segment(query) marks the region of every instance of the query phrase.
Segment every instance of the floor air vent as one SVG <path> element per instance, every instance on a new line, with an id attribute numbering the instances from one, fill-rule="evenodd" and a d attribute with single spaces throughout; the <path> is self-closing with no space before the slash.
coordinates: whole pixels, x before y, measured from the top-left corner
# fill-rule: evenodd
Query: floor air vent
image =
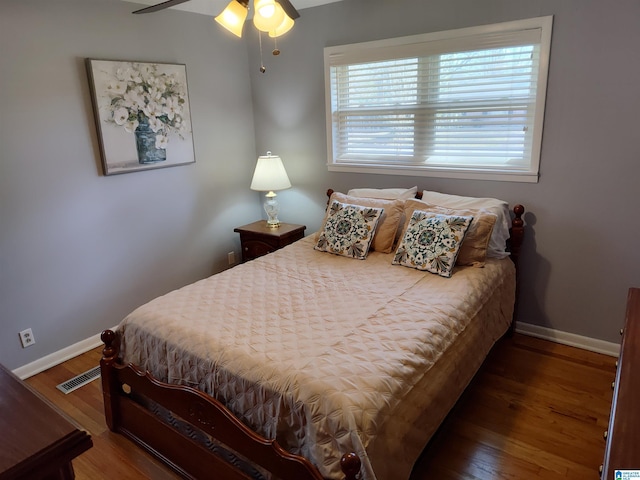
<path id="1" fill-rule="evenodd" d="M 98 366 L 71 379 L 58 385 L 57 384 L 57 388 L 64 393 L 67 394 L 83 386 L 100 377 L 100 367 Z"/>

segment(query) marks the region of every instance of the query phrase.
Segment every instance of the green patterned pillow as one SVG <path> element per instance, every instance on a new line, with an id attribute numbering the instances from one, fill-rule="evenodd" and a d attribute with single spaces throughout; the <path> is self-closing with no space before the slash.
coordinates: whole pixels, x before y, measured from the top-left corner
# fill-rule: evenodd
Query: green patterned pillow
<path id="1" fill-rule="evenodd" d="M 419 210 L 414 210 L 405 233 L 396 251 L 393 263 L 431 272 L 447 278 L 451 277 L 456 258 L 466 233 L 473 219 L 473 216 L 462 216 L 435 214 Z"/>
<path id="2" fill-rule="evenodd" d="M 379 220 L 383 212 L 383 208 L 366 207 L 341 203 L 334 200 L 331 205 L 314 249 L 358 259 L 365 259 L 367 255 Z"/>

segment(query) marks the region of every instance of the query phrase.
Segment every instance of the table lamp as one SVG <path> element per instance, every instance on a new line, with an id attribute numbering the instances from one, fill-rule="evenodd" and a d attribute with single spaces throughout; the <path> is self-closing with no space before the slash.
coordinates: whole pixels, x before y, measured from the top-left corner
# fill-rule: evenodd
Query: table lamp
<path id="1" fill-rule="evenodd" d="M 267 191 L 264 207 L 268 217 L 267 223 L 268 227 L 277 228 L 280 222 L 277 216 L 279 211 L 279 206 L 276 197 L 276 190 L 290 189 L 291 185 L 280 156 L 272 155 L 269 150 L 266 156 L 259 156 L 257 162 L 250 188 L 257 191 Z"/>

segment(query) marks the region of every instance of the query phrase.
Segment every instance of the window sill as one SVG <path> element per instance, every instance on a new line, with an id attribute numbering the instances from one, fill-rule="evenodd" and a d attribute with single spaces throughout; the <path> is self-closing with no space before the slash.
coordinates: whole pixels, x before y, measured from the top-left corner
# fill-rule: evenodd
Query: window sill
<path id="1" fill-rule="evenodd" d="M 331 164 L 327 165 L 328 171 L 335 172 L 351 173 L 374 174 L 409 176 L 418 176 L 442 178 L 483 180 L 534 183 L 538 183 L 538 174 L 521 172 L 474 171 L 462 169 L 447 169 L 422 167 L 402 166 L 363 165 L 359 164 Z"/>

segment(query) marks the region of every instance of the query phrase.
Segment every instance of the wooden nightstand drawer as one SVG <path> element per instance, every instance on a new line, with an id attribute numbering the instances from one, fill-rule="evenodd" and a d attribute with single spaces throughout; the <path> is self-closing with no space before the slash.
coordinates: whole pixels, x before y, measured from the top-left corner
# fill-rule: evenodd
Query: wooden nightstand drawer
<path id="1" fill-rule="evenodd" d="M 243 261 L 256 258 L 267 254 L 272 252 L 278 249 L 278 247 L 266 242 L 259 240 L 247 240 L 242 243 L 242 255 Z"/>
<path id="2" fill-rule="evenodd" d="M 283 223 L 277 228 L 272 228 L 268 226 L 264 220 L 233 229 L 240 235 L 242 254 L 242 261 L 245 262 L 270 253 L 303 238 L 306 226 Z"/>

